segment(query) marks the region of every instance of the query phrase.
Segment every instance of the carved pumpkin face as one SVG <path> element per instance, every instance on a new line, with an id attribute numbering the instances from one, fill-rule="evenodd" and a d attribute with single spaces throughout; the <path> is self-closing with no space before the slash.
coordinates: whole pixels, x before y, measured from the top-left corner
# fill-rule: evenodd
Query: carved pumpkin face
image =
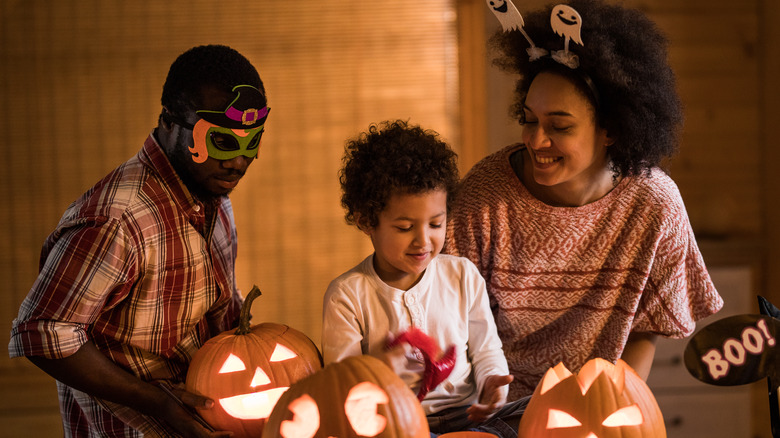
<path id="1" fill-rule="evenodd" d="M 206 342 L 195 355 L 189 369 L 186 381 L 187 390 L 211 398 L 215 403 L 212 409 L 199 410 L 199 414 L 215 429 L 232 431 L 235 438 L 258 438 L 262 436 L 263 425 L 280 396 L 295 382 L 321 368 L 321 360 L 318 349 L 304 334 L 284 325 L 269 323 L 263 323 L 252 327 L 248 333 L 236 334 L 232 331 L 222 333 Z"/>
<path id="2" fill-rule="evenodd" d="M 520 423 L 518 437 L 523 438 L 666 438 L 666 433 L 661 412 L 650 390 L 641 378 L 622 359 L 615 365 L 603 359 L 596 358 L 587 362 L 576 376 L 561 363 L 549 369 L 535 390 Z"/>
<path id="3" fill-rule="evenodd" d="M 347 438 L 370 437 L 392 438 L 396 437 L 425 438 L 430 437 L 426 417 L 416 397 L 401 379 L 381 361 L 368 355 L 348 358 L 330 365 L 293 385 L 282 395 L 267 422 L 263 433 L 265 437 L 296 438 Z"/>

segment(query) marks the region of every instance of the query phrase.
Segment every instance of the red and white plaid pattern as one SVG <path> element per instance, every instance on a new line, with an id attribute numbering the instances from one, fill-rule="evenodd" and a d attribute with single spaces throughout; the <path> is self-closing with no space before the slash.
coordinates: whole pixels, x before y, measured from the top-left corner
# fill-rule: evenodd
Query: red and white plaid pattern
<path id="1" fill-rule="evenodd" d="M 225 196 L 217 203 L 213 227 L 206 223 L 204 205 L 193 199 L 151 134 L 140 152 L 101 180 L 68 208 L 54 231 L 45 242 L 41 256 L 40 273 L 13 323 L 9 351 L 11 356 L 40 356 L 59 359 L 73 354 L 88 340 L 119 366 L 147 381 L 158 380 L 183 381 L 190 358 L 204 341 L 236 324 L 242 299 L 235 285 L 236 232 L 230 201 Z M 144 431 L 147 436 L 173 436 L 164 426 L 129 409 L 100 401 L 58 383 L 61 407 L 66 436 L 141 436 L 134 428 Z"/>

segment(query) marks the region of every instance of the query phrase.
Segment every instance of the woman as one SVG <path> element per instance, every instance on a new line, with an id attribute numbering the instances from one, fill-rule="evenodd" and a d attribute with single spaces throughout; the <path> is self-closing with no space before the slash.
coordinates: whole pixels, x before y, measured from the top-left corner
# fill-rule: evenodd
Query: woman
<path id="1" fill-rule="evenodd" d="M 524 127 L 521 144 L 511 145 L 483 159 L 465 176 L 449 223 L 447 252 L 471 258 L 485 278 L 495 319 L 513 379 L 509 400 L 531 394 L 545 370 L 561 361 L 573 372 L 594 356 L 613 361 L 622 358 L 646 379 L 650 371 L 657 336 L 681 338 L 691 334 L 696 321 L 719 310 L 723 303 L 708 275 L 677 187 L 658 166 L 675 152 L 683 116 L 672 73 L 666 59 L 666 40 L 642 13 L 596 1 L 575 0 L 568 3 L 580 15 L 566 15 L 567 24 L 580 23 L 579 33 L 553 31 L 557 17 L 551 6 L 526 16 L 523 29 L 528 36 L 517 30 L 498 34 L 492 41 L 501 53 L 497 64 L 519 75 L 514 114 Z"/>

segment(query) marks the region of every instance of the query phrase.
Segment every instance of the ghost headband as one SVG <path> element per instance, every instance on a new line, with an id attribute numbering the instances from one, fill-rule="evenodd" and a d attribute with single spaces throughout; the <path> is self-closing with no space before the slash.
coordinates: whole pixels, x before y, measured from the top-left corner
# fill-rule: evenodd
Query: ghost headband
<path id="1" fill-rule="evenodd" d="M 569 42 L 573 41 L 580 45 L 584 45 L 580 36 L 582 21 L 580 14 L 570 6 L 563 4 L 558 4 L 552 10 L 550 21 L 553 31 L 564 38 L 564 49 L 551 52 L 550 57 L 559 63 L 573 69 L 579 68 L 579 60 L 576 54 L 569 52 Z M 531 46 L 526 50 L 531 61 L 535 61 L 547 55 L 549 51 L 535 45 L 523 28 L 524 24 L 523 18 L 514 5 L 510 0 L 486 0 L 488 5 L 502 25 L 504 31 L 519 30 Z"/>

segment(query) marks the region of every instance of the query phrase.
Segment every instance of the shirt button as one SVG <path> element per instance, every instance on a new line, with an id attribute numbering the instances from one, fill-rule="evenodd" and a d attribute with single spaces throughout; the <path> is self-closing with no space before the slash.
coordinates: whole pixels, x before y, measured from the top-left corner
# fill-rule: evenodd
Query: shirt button
<path id="1" fill-rule="evenodd" d="M 200 208 L 201 209 L 200 205 L 196 205 L 195 204 L 194 209 L 196 212 L 200 212 Z"/>
<path id="2" fill-rule="evenodd" d="M 449 381 L 447 381 L 443 386 L 445 390 L 449 393 L 453 393 L 455 389 L 453 384 Z"/>

